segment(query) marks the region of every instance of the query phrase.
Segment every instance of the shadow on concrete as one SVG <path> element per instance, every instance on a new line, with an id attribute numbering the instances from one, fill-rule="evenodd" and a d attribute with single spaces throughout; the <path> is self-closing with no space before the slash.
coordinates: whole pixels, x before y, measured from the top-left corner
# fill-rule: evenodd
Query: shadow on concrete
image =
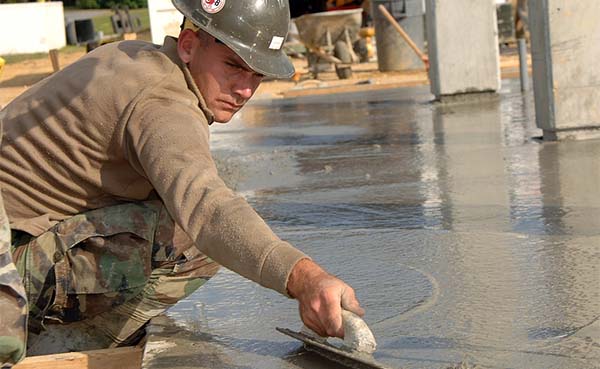
<path id="1" fill-rule="evenodd" d="M 30 86 L 51 75 L 53 73 L 37 73 L 33 74 L 29 74 L 19 75 L 7 80 L 1 81 L 0 84 L 0 88 Z"/>

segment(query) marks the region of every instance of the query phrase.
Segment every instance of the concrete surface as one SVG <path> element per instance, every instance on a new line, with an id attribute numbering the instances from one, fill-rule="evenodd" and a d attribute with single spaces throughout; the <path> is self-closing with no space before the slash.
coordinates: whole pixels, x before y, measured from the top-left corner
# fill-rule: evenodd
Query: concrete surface
<path id="1" fill-rule="evenodd" d="M 600 140 L 555 143 L 540 141 L 541 131 L 534 126 L 532 94 L 521 95 L 518 80 L 508 80 L 496 99 L 458 104 L 434 104 L 426 86 L 409 88 L 255 101 L 228 125 L 213 125 L 212 145 L 223 177 L 253 204 L 277 233 L 314 257 L 318 262 L 353 285 L 367 313 L 365 318 L 379 342 L 374 358 L 394 368 L 595 368 L 600 361 L 600 288 L 600 199 L 596 194 L 600 179 Z M 220 271 L 215 278 L 152 325 L 144 368 L 340 368 L 302 348 L 301 344 L 275 331 L 276 326 L 300 330 L 296 303 L 225 270 Z"/>
<path id="2" fill-rule="evenodd" d="M 455 0 L 451 1 L 433 0 L 426 0 L 427 12 L 426 20 L 430 68 L 431 92 L 440 100 L 449 95 L 485 92 L 494 92 L 500 89 L 499 53 L 496 14 L 496 4 L 491 0 Z"/>
<path id="3" fill-rule="evenodd" d="M 536 114 L 537 126 L 544 130 L 544 137 L 550 140 L 600 138 L 600 71 L 594 67 L 600 57 L 600 24 L 597 17 L 600 12 L 600 2 L 593 0 L 570 1 L 566 0 L 531 0 L 529 5 Z"/>

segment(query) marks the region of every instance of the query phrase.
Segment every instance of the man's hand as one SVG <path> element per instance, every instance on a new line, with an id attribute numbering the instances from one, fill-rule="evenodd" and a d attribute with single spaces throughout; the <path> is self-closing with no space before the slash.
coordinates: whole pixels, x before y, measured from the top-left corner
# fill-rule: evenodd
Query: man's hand
<path id="1" fill-rule="evenodd" d="M 318 265 L 309 259 L 302 259 L 295 266 L 290 275 L 287 286 L 289 294 L 299 301 L 299 309 L 301 318 L 305 325 L 321 336 L 327 336 L 343 338 L 344 334 L 342 322 L 341 309 L 349 310 L 360 316 L 364 316 L 364 311 L 357 300 L 353 289 L 342 281 L 326 272 Z"/>

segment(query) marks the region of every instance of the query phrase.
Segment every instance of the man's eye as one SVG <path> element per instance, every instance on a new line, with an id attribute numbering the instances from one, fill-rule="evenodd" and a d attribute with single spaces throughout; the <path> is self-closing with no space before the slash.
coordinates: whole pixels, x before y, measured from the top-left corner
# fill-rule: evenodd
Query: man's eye
<path id="1" fill-rule="evenodd" d="M 240 65 L 232 63 L 226 63 L 229 67 L 238 71 L 241 71 L 245 69 L 240 66 Z"/>

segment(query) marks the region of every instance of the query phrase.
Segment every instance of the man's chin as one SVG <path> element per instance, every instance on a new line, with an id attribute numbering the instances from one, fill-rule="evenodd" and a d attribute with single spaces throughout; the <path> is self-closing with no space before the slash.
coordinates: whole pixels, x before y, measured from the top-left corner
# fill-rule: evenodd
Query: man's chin
<path id="1" fill-rule="evenodd" d="M 216 116 L 215 116 L 214 120 L 216 123 L 225 124 L 229 122 L 232 118 L 233 116 L 232 114 L 226 117 Z"/>
<path id="2" fill-rule="evenodd" d="M 228 123 L 232 118 L 236 112 L 233 112 L 220 110 L 214 113 L 214 121 L 218 123 Z"/>

